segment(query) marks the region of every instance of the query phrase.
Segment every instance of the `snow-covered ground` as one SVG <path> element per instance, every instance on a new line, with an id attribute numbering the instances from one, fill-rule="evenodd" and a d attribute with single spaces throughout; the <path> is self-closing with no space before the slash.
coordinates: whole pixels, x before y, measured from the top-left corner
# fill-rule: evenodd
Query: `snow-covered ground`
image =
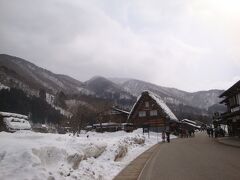
<path id="1" fill-rule="evenodd" d="M 46 134 L 30 132 L 20 132 L 12 133 L 0 132 L 0 172 L 1 180 L 26 180 L 30 179 L 39 180 L 37 179 L 46 180 L 71 179 L 92 180 L 97 179 L 105 180 L 112 179 L 131 161 L 140 154 L 158 142 L 161 141 L 160 134 L 150 133 L 150 139 L 147 135 L 143 136 L 141 128 L 131 133 L 127 133 L 122 131 L 111 133 L 103 133 L 89 132 L 78 137 L 67 134 L 63 135 L 55 134 Z"/>

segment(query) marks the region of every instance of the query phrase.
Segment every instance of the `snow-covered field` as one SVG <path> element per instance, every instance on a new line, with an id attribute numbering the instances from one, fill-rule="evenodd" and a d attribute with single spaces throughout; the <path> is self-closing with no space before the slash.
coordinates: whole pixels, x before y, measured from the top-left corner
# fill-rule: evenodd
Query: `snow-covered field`
<path id="1" fill-rule="evenodd" d="M 30 179 L 39 180 L 78 179 L 84 180 L 93 179 L 105 180 L 112 179 L 131 161 L 140 154 L 158 142 L 161 141 L 160 134 L 150 133 L 150 138 L 146 135 L 142 136 L 142 130 L 138 129 L 132 133 L 127 133 L 122 131 L 111 133 L 103 133 L 89 132 L 78 137 L 67 134 L 63 135 L 55 134 L 46 134 L 30 132 L 20 132 L 12 133 L 0 132 L 0 179 L 3 180 L 26 180 Z"/>

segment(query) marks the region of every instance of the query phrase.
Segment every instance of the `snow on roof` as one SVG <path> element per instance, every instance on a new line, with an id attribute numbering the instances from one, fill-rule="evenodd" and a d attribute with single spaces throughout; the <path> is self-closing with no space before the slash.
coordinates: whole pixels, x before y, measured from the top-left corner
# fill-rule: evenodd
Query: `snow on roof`
<path id="1" fill-rule="evenodd" d="M 14 113 L 4 112 L 0 112 L 0 116 L 7 117 L 13 117 L 22 119 L 26 119 L 27 121 L 28 117 L 28 116 L 20 114 Z"/>
<path id="2" fill-rule="evenodd" d="M 133 125 L 133 123 L 121 123 L 121 125 Z"/>
<path id="3" fill-rule="evenodd" d="M 128 119 L 129 119 L 132 113 L 135 108 L 136 105 L 140 99 L 142 95 L 140 94 L 137 98 L 137 99 L 132 108 L 130 112 L 129 113 Z"/>
<path id="4" fill-rule="evenodd" d="M 158 104 L 170 119 L 178 122 L 178 120 L 176 116 L 174 114 L 162 99 L 157 95 L 148 90 L 143 92 L 147 92 L 150 97 Z M 138 96 L 137 100 L 133 106 L 131 110 L 128 118 L 129 118 L 135 108 L 136 105 L 142 96 L 142 94 Z"/>
<path id="5" fill-rule="evenodd" d="M 118 123 L 109 122 L 109 123 L 95 124 L 92 125 L 95 126 L 102 126 L 100 125 L 105 126 L 112 126 L 121 125 Z"/>
<path id="6" fill-rule="evenodd" d="M 155 94 L 150 91 L 146 91 L 144 92 L 148 92 L 149 96 L 153 98 L 156 102 L 163 110 L 169 117 L 171 120 L 178 121 L 177 117 L 174 115 L 174 114 L 166 104 L 159 96 Z"/>
<path id="7" fill-rule="evenodd" d="M 3 120 L 6 125 L 7 129 L 11 131 L 20 130 L 30 130 L 31 128 L 31 127 L 30 123 L 26 120 L 21 118 L 9 117 L 4 117 Z"/>
<path id="8" fill-rule="evenodd" d="M 187 119 L 183 119 L 182 122 L 187 122 L 195 125 L 198 124 L 194 121 Z"/>
<path id="9" fill-rule="evenodd" d="M 182 123 L 187 124 L 193 127 L 201 129 L 200 128 L 202 127 L 192 124 L 193 123 L 184 122 Z"/>
<path id="10" fill-rule="evenodd" d="M 124 114 L 129 114 L 129 112 L 118 108 L 117 107 L 113 107 L 113 109 L 119 112 L 126 113 Z"/>

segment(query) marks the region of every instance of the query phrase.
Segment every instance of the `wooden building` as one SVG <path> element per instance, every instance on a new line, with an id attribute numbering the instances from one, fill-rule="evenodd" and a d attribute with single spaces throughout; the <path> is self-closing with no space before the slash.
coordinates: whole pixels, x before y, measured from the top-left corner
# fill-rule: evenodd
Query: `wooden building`
<path id="1" fill-rule="evenodd" d="M 131 111 L 128 118 L 128 122 L 131 122 L 137 128 L 149 128 L 153 130 L 162 131 L 166 129 L 170 129 L 170 131 L 175 131 L 177 126 L 179 122 L 177 118 L 161 98 L 155 94 L 149 91 L 144 91 L 138 98 Z"/>
<path id="2" fill-rule="evenodd" d="M 131 131 L 131 124 L 127 123 L 127 119 L 129 115 L 129 112 L 114 106 L 99 113 L 97 119 L 97 123 L 95 124 L 93 124 L 93 128 L 97 130 L 96 131 L 100 132 L 109 131 L 107 132 L 112 132 L 120 130 Z"/>
<path id="3" fill-rule="evenodd" d="M 219 97 L 224 99 L 221 103 L 225 104 L 227 107 L 227 112 L 221 114 L 219 123 L 228 125 L 228 131 L 229 135 L 235 136 L 239 136 L 240 138 L 240 80 L 220 95 Z"/>

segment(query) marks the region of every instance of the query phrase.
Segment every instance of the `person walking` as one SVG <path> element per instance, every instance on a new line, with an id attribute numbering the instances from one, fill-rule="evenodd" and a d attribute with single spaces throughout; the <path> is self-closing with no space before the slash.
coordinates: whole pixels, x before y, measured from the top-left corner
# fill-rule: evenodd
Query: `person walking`
<path id="1" fill-rule="evenodd" d="M 168 144 L 170 141 L 170 131 L 168 130 L 166 132 L 167 140 Z"/>
<path id="2" fill-rule="evenodd" d="M 192 130 L 188 130 L 189 137 L 192 137 Z"/>
<path id="3" fill-rule="evenodd" d="M 193 128 L 192 131 L 193 137 L 195 137 L 195 130 Z"/>
<path id="4" fill-rule="evenodd" d="M 183 130 L 181 127 L 180 132 L 180 136 L 182 139 L 184 135 Z"/>
<path id="5" fill-rule="evenodd" d="M 211 136 L 213 139 L 213 136 L 214 132 L 212 127 L 211 126 L 210 131 Z"/>
<path id="6" fill-rule="evenodd" d="M 165 142 L 165 131 L 163 131 L 162 134 L 162 142 Z"/>
<path id="7" fill-rule="evenodd" d="M 185 130 L 186 138 L 190 137 L 189 136 L 189 134 L 187 129 Z"/>
<path id="8" fill-rule="evenodd" d="M 210 128 L 208 126 L 207 131 L 207 133 L 210 138 Z"/>

